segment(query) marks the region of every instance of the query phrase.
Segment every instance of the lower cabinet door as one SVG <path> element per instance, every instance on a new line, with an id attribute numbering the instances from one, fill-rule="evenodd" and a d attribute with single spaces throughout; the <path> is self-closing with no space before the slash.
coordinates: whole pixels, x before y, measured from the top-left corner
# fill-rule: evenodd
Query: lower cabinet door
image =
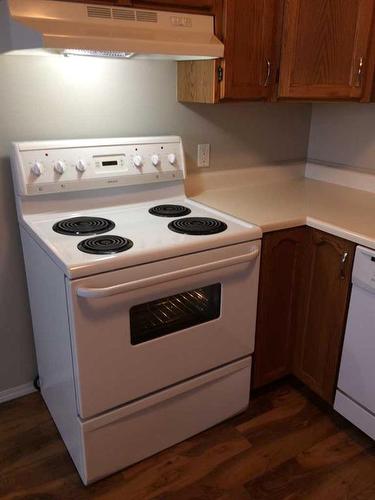
<path id="1" fill-rule="evenodd" d="M 254 360 L 253 388 L 258 388 L 290 373 L 292 366 L 292 356 L 295 343 L 295 334 L 301 321 L 301 314 L 303 309 L 305 243 L 308 232 L 306 227 L 297 228 L 273 232 L 264 235 L 263 242 L 261 267 L 255 353 Z"/>
<path id="2" fill-rule="evenodd" d="M 308 267 L 306 271 L 306 295 L 302 328 L 297 332 L 294 353 L 293 370 L 296 376 L 321 397 L 329 403 L 333 402 L 342 347 L 348 307 L 351 278 L 351 273 L 355 250 L 355 244 L 346 240 L 334 236 L 315 229 L 308 229 L 307 257 Z"/>

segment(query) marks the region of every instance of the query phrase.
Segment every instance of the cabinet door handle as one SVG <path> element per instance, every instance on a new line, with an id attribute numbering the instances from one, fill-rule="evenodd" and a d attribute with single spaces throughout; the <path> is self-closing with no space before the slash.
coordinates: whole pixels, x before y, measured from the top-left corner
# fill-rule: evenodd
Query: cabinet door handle
<path id="1" fill-rule="evenodd" d="M 340 278 L 343 280 L 345 280 L 346 276 L 345 275 L 345 265 L 349 254 L 348 252 L 344 252 L 341 257 L 340 266 Z"/>
<path id="2" fill-rule="evenodd" d="M 359 61 L 358 71 L 357 74 L 357 78 L 356 87 L 360 87 L 362 83 L 363 69 L 364 61 L 362 56 Z"/>
<path id="3" fill-rule="evenodd" d="M 264 87 L 267 87 L 269 83 L 271 72 L 271 63 L 270 61 L 266 56 L 265 61 L 266 59 L 267 70 L 266 77 L 264 83 Z"/>

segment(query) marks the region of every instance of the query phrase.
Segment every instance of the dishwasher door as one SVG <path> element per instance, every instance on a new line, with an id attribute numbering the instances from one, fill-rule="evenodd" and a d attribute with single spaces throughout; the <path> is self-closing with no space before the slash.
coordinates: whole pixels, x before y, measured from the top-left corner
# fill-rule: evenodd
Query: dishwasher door
<path id="1" fill-rule="evenodd" d="M 358 246 L 353 271 L 353 287 L 351 297 L 338 382 L 338 388 L 335 400 L 335 409 L 358 427 L 375 439 L 375 301 L 375 252 Z"/>

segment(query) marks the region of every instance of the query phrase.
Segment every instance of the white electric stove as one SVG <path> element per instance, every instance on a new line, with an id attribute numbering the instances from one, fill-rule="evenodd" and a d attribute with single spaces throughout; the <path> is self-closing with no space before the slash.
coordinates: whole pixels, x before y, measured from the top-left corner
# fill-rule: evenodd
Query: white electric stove
<path id="1" fill-rule="evenodd" d="M 41 392 L 84 483 L 92 482 L 191 436 L 245 409 L 248 405 L 252 354 L 254 344 L 261 230 L 256 227 L 186 198 L 184 191 L 185 165 L 180 137 L 154 137 L 17 143 L 13 145 L 12 164 L 19 220 L 25 260 L 41 388 Z"/>

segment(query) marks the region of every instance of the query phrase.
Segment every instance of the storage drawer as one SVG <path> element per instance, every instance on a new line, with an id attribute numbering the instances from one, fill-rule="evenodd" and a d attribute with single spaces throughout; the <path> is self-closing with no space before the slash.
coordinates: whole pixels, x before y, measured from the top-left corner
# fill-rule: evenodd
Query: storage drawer
<path id="1" fill-rule="evenodd" d="M 85 484 L 92 482 L 139 461 L 192 436 L 246 409 L 249 402 L 251 358 L 249 357 L 210 372 L 168 389 L 95 418 L 82 422 L 83 452 L 85 467 L 79 471 Z"/>

